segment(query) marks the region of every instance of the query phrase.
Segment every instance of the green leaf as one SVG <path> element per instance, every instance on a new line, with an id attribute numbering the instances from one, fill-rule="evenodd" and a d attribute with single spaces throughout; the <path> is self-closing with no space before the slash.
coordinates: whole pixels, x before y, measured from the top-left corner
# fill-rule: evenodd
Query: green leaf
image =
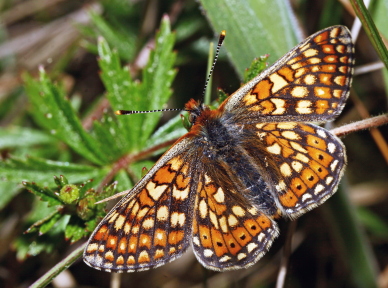
<path id="1" fill-rule="evenodd" d="M 96 13 L 92 11 L 90 14 L 92 22 L 96 31 L 94 36 L 101 36 L 105 38 L 110 45 L 114 46 L 117 49 L 121 59 L 129 61 L 133 59 L 136 51 L 136 32 L 128 29 L 124 30 L 123 31 L 123 27 L 118 26 L 114 26 L 106 21 L 106 20 Z M 92 38 L 98 38 L 94 37 Z"/>
<path id="2" fill-rule="evenodd" d="M 58 196 L 54 194 L 51 190 L 47 188 L 43 188 L 38 185 L 34 183 L 26 182 L 22 183 L 24 184 L 25 188 L 29 190 L 29 191 L 37 196 L 43 201 L 47 202 L 48 203 L 48 207 L 60 205 L 64 204 L 58 197 Z"/>
<path id="3" fill-rule="evenodd" d="M 44 186 L 53 186 L 53 176 L 58 175 L 65 174 L 73 183 L 82 182 L 88 179 L 94 179 L 97 183 L 94 185 L 98 185 L 98 179 L 103 178 L 108 171 L 108 168 L 96 168 L 91 166 L 76 164 L 65 162 L 53 161 L 34 157 L 30 157 L 23 159 L 13 157 L 4 161 L 0 162 L 0 174 L 4 179 L 15 183 L 19 183 L 22 181 L 33 181 Z"/>
<path id="4" fill-rule="evenodd" d="M 164 19 L 161 25 L 160 30 L 155 39 L 155 50 L 151 52 L 149 61 L 142 73 L 142 82 L 132 80 L 127 67 L 121 68 L 120 60 L 116 51 L 112 51 L 105 40 L 100 38 L 99 44 L 100 66 L 102 71 L 101 77 L 108 92 L 107 97 L 111 104 L 114 110 L 136 110 L 141 111 L 148 110 L 161 109 L 171 95 L 171 85 L 176 73 L 173 69 L 173 65 L 175 60 L 175 53 L 172 51 L 174 43 L 174 34 L 171 33 L 168 20 Z M 118 116 L 118 127 L 121 132 L 115 135 L 115 139 L 127 152 L 141 149 L 159 121 L 161 113 L 149 113 L 145 114 L 136 114 L 128 116 Z"/>
<path id="5" fill-rule="evenodd" d="M 96 164 L 102 164 L 106 163 L 105 154 L 100 151 L 98 146 L 90 135 L 84 130 L 80 121 L 69 101 L 65 99 L 65 93 L 63 89 L 52 83 L 43 69 L 40 69 L 40 80 L 36 80 L 27 74 L 24 74 L 25 88 L 30 101 L 32 104 L 32 108 L 31 112 L 35 120 L 39 125 L 47 130 L 50 134 L 64 142 L 81 155 L 90 161 Z"/>
<path id="6" fill-rule="evenodd" d="M 383 239 L 387 239 L 388 237 L 388 227 L 387 223 L 376 214 L 369 210 L 361 207 L 360 206 L 357 210 L 357 216 L 358 218 L 372 234 L 373 236 L 382 238 Z"/>
<path id="7" fill-rule="evenodd" d="M 66 240 L 70 240 L 71 243 L 73 243 L 84 237 L 88 235 L 89 232 L 85 230 L 85 227 L 83 222 L 80 218 L 72 216 L 66 226 L 65 232 L 65 236 Z"/>
<path id="8" fill-rule="evenodd" d="M 0 127 L 0 149 L 8 148 L 25 147 L 36 145 L 48 144 L 52 144 L 56 142 L 55 138 L 43 132 L 29 128 L 19 127 L 13 126 L 6 129 Z"/>
<path id="9" fill-rule="evenodd" d="M 298 27 L 293 14 L 292 10 L 287 1 L 275 0 L 256 1 L 252 0 L 233 1 L 225 0 L 201 0 L 204 12 L 217 34 L 226 29 L 226 38 L 224 44 L 231 61 L 239 75 L 242 76 L 245 70 L 250 64 L 255 57 L 266 54 L 270 54 L 270 62 L 274 62 L 287 52 L 301 40 L 295 33 Z"/>
<path id="10" fill-rule="evenodd" d="M 146 142 L 146 147 L 149 148 L 171 140 L 177 139 L 186 133 L 187 133 L 187 130 L 183 127 L 182 120 L 179 114 L 173 118 L 157 129 Z M 167 147 L 163 149 L 164 151 L 165 149 L 170 147 Z"/>
<path id="11" fill-rule="evenodd" d="M 269 54 L 258 58 L 255 58 L 252 62 L 250 68 L 245 71 L 244 76 L 244 82 L 248 82 L 260 73 L 267 67 L 267 63 L 266 62 L 268 59 Z"/>

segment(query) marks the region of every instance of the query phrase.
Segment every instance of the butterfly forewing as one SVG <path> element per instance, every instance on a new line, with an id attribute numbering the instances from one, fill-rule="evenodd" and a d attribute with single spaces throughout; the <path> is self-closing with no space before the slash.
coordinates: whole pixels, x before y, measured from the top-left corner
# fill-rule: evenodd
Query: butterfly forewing
<path id="1" fill-rule="evenodd" d="M 327 121 L 333 119 L 341 112 L 349 93 L 354 63 L 354 48 L 349 30 L 343 26 L 333 26 L 313 34 L 270 67 L 261 74 L 240 88 L 225 101 L 225 109 L 234 113 L 242 121 L 278 122 L 291 121 Z"/>
<path id="2" fill-rule="evenodd" d="M 189 247 L 191 236 L 191 217 L 194 198 L 190 194 L 191 190 L 189 172 L 190 157 L 184 152 L 172 157 L 168 154 L 176 154 L 177 146 L 167 153 L 133 189 L 133 190 L 118 203 L 101 222 L 92 235 L 84 252 L 84 259 L 87 264 L 96 268 L 108 271 L 123 272 L 139 271 L 162 265 L 173 260 L 181 255 Z M 182 140 L 179 148 L 184 151 Z"/>

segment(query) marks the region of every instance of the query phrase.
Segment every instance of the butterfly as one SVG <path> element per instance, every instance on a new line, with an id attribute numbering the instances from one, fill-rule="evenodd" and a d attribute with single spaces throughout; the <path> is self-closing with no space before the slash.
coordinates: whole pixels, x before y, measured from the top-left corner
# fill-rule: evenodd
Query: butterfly
<path id="1" fill-rule="evenodd" d="M 354 48 L 349 30 L 343 26 L 333 26 L 320 31 L 307 38 L 271 66 L 233 93 L 217 109 L 212 110 L 201 102 L 192 99 L 184 106 L 189 115 L 192 126 L 156 163 L 149 171 L 114 207 L 99 224 L 91 236 L 84 251 L 84 260 L 90 267 L 111 272 L 133 272 L 158 267 L 179 257 L 191 246 L 198 261 L 205 267 L 212 270 L 223 271 L 248 267 L 256 263 L 268 250 L 279 233 L 275 219 L 279 217 L 294 219 L 323 203 L 335 193 L 346 164 L 345 147 L 338 138 L 323 128 L 311 123 L 333 120 L 342 110 L 349 94 L 354 64 Z"/>

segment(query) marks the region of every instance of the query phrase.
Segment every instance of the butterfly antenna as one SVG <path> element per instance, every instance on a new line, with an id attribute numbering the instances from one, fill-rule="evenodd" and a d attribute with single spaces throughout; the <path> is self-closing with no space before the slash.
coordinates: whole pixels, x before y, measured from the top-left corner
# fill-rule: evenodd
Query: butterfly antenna
<path id="1" fill-rule="evenodd" d="M 158 112 L 175 111 L 180 111 L 183 109 L 175 108 L 167 108 L 169 109 L 165 109 L 151 110 L 145 111 L 127 110 L 119 110 L 115 111 L 115 114 L 118 115 L 128 115 L 132 114 L 149 113 Z"/>
<path id="2" fill-rule="evenodd" d="M 219 36 L 218 44 L 217 44 L 215 56 L 206 81 L 204 86 L 204 90 L 203 90 L 201 102 L 203 102 L 205 96 L 206 90 L 212 75 L 216 63 L 219 55 L 220 49 L 222 45 L 226 35 L 226 31 L 224 30 L 222 30 Z"/>

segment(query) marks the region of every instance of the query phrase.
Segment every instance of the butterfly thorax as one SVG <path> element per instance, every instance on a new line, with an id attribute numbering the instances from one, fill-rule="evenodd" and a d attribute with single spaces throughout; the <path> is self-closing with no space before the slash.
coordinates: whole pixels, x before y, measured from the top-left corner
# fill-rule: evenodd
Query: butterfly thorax
<path id="1" fill-rule="evenodd" d="M 210 164 L 202 167 L 213 178 L 222 177 L 224 181 L 218 181 L 226 186 L 231 185 L 234 187 L 222 187 L 226 190 L 235 191 L 242 194 L 255 206 L 260 209 L 265 211 L 270 215 L 276 214 L 276 206 L 270 191 L 270 187 L 266 184 L 269 180 L 264 178 L 260 167 L 264 167 L 267 155 L 256 141 L 257 146 L 254 152 L 257 156 L 261 152 L 257 150 L 263 150 L 262 158 L 259 163 L 252 160 L 258 157 L 253 158 L 251 154 L 252 147 L 248 148 L 248 143 L 242 139 L 249 139 L 255 135 L 250 135 L 249 129 L 245 129 L 243 125 L 231 124 L 229 120 L 233 115 L 218 109 L 214 110 L 210 110 L 207 106 L 200 104 L 200 106 L 190 106 L 191 110 L 190 118 L 194 120 L 193 125 L 189 133 L 192 135 L 195 145 L 200 151 L 203 158 L 202 162 Z M 185 106 L 192 105 L 195 103 L 190 102 Z"/>

